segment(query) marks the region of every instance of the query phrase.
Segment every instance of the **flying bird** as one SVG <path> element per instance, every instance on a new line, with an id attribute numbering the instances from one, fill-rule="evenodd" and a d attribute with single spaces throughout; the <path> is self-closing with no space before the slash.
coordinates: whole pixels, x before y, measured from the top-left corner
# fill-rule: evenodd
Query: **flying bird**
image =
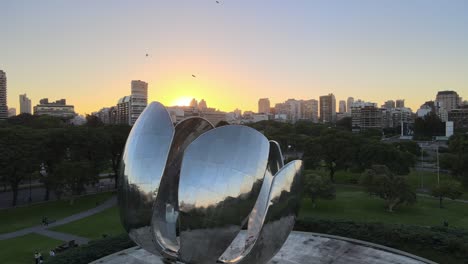
<path id="1" fill-rule="evenodd" d="M 150 56 L 148 55 L 150 54 L 146 53 L 146 57 Z"/>
<path id="2" fill-rule="evenodd" d="M 217 1 L 215 2 L 219 4 L 221 2 Z"/>
<path id="3" fill-rule="evenodd" d="M 192 74 L 192 77 L 196 78 L 196 76 Z"/>

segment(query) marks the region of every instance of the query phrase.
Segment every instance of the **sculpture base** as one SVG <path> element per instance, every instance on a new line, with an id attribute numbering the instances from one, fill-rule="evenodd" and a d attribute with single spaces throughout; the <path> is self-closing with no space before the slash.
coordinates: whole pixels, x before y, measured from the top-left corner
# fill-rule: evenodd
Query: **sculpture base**
<path id="1" fill-rule="evenodd" d="M 345 264 L 388 264 L 393 263 L 407 264 L 436 263 L 411 254 L 390 248 L 362 241 L 340 237 L 313 233 L 301 232 L 292 232 L 283 247 L 269 263 L 274 264 L 297 264 L 322 263 Z M 126 250 L 121 251 L 92 262 L 93 264 L 163 264 L 162 259 L 138 247 L 134 247 Z"/>

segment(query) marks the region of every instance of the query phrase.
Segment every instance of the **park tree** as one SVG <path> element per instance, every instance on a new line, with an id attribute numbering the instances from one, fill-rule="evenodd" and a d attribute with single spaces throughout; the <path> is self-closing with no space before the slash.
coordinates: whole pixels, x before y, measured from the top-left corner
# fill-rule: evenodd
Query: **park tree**
<path id="1" fill-rule="evenodd" d="M 35 170 L 38 171 L 38 163 L 37 159 L 38 153 L 38 140 L 37 136 L 32 129 L 26 128 L 6 128 L 4 129 L 0 129 L 0 167 L 2 168 L 0 171 L 1 176 L 5 182 L 9 185 L 12 191 L 12 207 L 17 204 L 19 185 L 30 176 Z"/>
<path id="2" fill-rule="evenodd" d="M 98 180 L 98 176 L 95 172 L 92 164 L 86 160 L 78 161 L 72 161 L 66 160 L 57 165 L 55 176 L 63 180 L 61 183 L 63 187 L 73 195 L 78 195 L 82 194 L 85 190 L 86 185 L 95 184 Z"/>
<path id="3" fill-rule="evenodd" d="M 416 194 L 403 176 L 398 176 L 392 173 L 388 167 L 384 165 L 374 165 L 369 169 L 361 177 L 361 183 L 369 194 L 377 196 L 384 200 L 386 203 L 386 207 L 389 212 L 393 212 L 396 207 L 402 204 L 410 204 L 416 202 Z"/>
<path id="4" fill-rule="evenodd" d="M 444 198 L 448 198 L 453 200 L 457 199 L 461 197 L 463 193 L 462 190 L 461 185 L 458 181 L 450 180 L 444 180 L 446 181 L 442 181 L 438 184 L 432 187 L 431 191 L 431 195 L 435 197 L 439 198 L 439 207 L 443 209 L 443 200 Z"/>
<path id="5" fill-rule="evenodd" d="M 352 160 L 353 154 L 352 134 L 348 132 L 331 129 L 325 129 L 320 136 L 320 137 L 310 140 L 307 144 L 304 154 L 304 158 L 306 161 L 306 165 L 311 164 L 319 164 L 321 160 L 324 161 L 326 167 L 329 172 L 330 179 L 333 183 L 336 170 L 345 168 L 351 164 L 348 163 Z"/>
<path id="6" fill-rule="evenodd" d="M 336 191 L 334 186 L 330 180 L 320 175 L 313 173 L 305 173 L 304 189 L 304 193 L 307 197 L 311 199 L 313 207 L 315 208 L 317 199 L 331 200 L 336 198 Z"/>
<path id="7" fill-rule="evenodd" d="M 435 136 L 445 135 L 445 128 L 444 124 L 440 119 L 434 112 L 431 112 L 424 117 L 420 118 L 416 118 L 414 125 L 414 130 L 415 138 L 418 139 L 430 140 Z"/>
<path id="8" fill-rule="evenodd" d="M 127 138 L 130 132 L 131 127 L 126 125 L 117 125 L 115 126 L 107 126 L 103 129 L 106 131 L 107 140 L 108 144 L 108 148 L 107 148 L 109 156 L 111 160 L 111 164 L 114 176 L 114 182 L 116 189 L 118 182 L 118 173 L 122 156 Z"/>
<path id="9" fill-rule="evenodd" d="M 364 140 L 362 144 L 360 144 L 358 148 L 355 162 L 361 170 L 369 169 L 374 165 L 385 165 L 393 172 L 399 175 L 407 175 L 410 171 L 410 167 L 414 166 L 415 161 L 416 159 L 414 155 L 407 151 L 402 151 L 398 149 L 395 145 L 383 143 L 379 141 L 369 140 Z"/>
<path id="10" fill-rule="evenodd" d="M 468 134 L 457 134 L 459 135 L 452 136 L 449 141 L 449 153 L 450 161 L 448 161 L 449 165 L 447 166 L 457 178 L 461 180 L 468 187 Z"/>

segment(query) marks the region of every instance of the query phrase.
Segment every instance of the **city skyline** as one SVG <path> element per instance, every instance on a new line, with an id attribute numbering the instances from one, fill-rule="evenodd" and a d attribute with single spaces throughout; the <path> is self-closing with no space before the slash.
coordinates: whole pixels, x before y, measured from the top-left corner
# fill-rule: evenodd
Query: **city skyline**
<path id="1" fill-rule="evenodd" d="M 330 3 L 301 1 L 286 5 L 279 0 L 266 3 L 247 1 L 224 1 L 218 5 L 214 1 L 180 2 L 167 2 L 139 1 L 130 3 L 102 1 L 88 4 L 45 1 L 40 3 L 11 1 L 4 5 L 6 11 L 0 22 L 8 26 L 2 34 L 2 39 L 8 40 L 0 43 L 0 68 L 8 74 L 8 106 L 19 109 L 18 95 L 27 93 L 34 106 L 41 98 L 67 98 L 80 114 L 90 113 L 108 105 L 114 105 L 121 96 L 127 94 L 129 80 L 144 80 L 149 83 L 148 101 L 159 101 L 169 106 L 191 98 L 204 99 L 212 106 L 224 111 L 237 109 L 256 111 L 258 98 L 268 97 L 273 105 L 291 98 L 308 100 L 332 93 L 339 101 L 351 96 L 380 104 L 388 100 L 405 99 L 405 105 L 415 110 L 426 101 L 432 100 L 438 91 L 454 90 L 464 97 L 468 92 L 468 36 L 467 19 L 468 4 L 464 1 L 453 1 L 443 4 L 433 1 L 394 1 L 382 4 L 371 1 Z M 30 42 L 36 43 L 31 50 Z"/>

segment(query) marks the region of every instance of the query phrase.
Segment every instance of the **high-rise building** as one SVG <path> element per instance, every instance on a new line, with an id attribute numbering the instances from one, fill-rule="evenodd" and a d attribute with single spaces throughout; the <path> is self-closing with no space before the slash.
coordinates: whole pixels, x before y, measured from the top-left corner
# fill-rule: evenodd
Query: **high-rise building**
<path id="1" fill-rule="evenodd" d="M 130 96 L 125 96 L 121 98 L 120 98 L 118 102 L 117 101 L 116 112 L 117 112 L 116 119 L 116 124 L 130 124 Z"/>
<path id="2" fill-rule="evenodd" d="M 314 99 L 310 99 L 312 100 L 305 100 L 301 101 L 301 105 L 302 115 L 301 117 L 302 119 L 311 120 L 316 123 L 317 121 L 318 123 L 318 101 Z"/>
<path id="3" fill-rule="evenodd" d="M 323 123 L 334 123 L 336 120 L 336 100 L 334 94 L 330 94 L 325 96 L 320 96 L 320 121 Z"/>
<path id="4" fill-rule="evenodd" d="M 439 91 L 436 96 L 436 103 L 437 101 L 439 107 L 443 108 L 448 112 L 459 107 L 461 100 L 456 91 Z"/>
<path id="5" fill-rule="evenodd" d="M 396 107 L 396 105 L 395 101 L 391 100 L 389 100 L 385 102 L 383 106 L 383 108 L 388 109 L 392 109 Z M 403 104 L 404 106 L 404 103 Z"/>
<path id="6" fill-rule="evenodd" d="M 353 132 L 357 132 L 362 131 L 369 129 L 381 129 L 383 125 L 383 120 L 382 109 L 376 107 L 376 104 L 372 103 L 360 102 L 362 103 L 354 103 L 352 107 L 351 113 L 352 119 L 352 128 Z"/>
<path id="7" fill-rule="evenodd" d="M 16 108 L 9 108 L 8 111 L 8 117 L 16 116 Z"/>
<path id="8" fill-rule="evenodd" d="M 130 106 L 129 110 L 130 116 L 130 125 L 133 125 L 136 121 L 145 108 L 146 108 L 148 100 L 148 83 L 145 82 L 140 80 L 132 80 L 131 83 L 131 89 Z"/>
<path id="9" fill-rule="evenodd" d="M 190 103 L 190 107 L 197 109 L 198 109 L 198 103 L 196 99 L 194 98 L 193 98 Z"/>
<path id="10" fill-rule="evenodd" d="M 6 74 L 4 71 L 0 70 L 0 120 L 3 119 L 7 119 L 8 117 L 7 97 L 7 81 Z"/>
<path id="11" fill-rule="evenodd" d="M 268 98 L 260 98 L 258 102 L 258 113 L 269 114 L 270 112 L 270 102 Z"/>
<path id="12" fill-rule="evenodd" d="M 396 102 L 396 108 L 401 108 L 405 107 L 405 100 L 403 99 L 397 99 Z"/>
<path id="13" fill-rule="evenodd" d="M 346 101 L 342 100 L 340 100 L 339 103 L 339 112 L 341 113 L 345 113 L 346 111 Z"/>
<path id="14" fill-rule="evenodd" d="M 46 115 L 58 117 L 68 119 L 74 118 L 76 114 L 74 111 L 74 106 L 72 105 L 67 105 L 65 99 L 61 99 L 54 102 L 49 102 L 48 98 L 43 98 L 45 99 L 41 99 L 39 104 L 35 106 L 34 107 L 34 115 Z"/>
<path id="15" fill-rule="evenodd" d="M 288 112 L 288 119 L 289 121 L 294 123 L 298 120 L 301 119 L 301 112 L 302 114 L 301 107 L 301 102 L 297 100 L 293 99 L 287 99 L 289 100 L 285 101 L 285 105 L 287 106 Z"/>
<path id="16" fill-rule="evenodd" d="M 26 113 L 27 114 L 32 114 L 31 104 L 31 100 L 28 98 L 26 94 L 21 94 L 23 95 L 19 95 L 20 110 L 20 114 Z"/>
<path id="17" fill-rule="evenodd" d="M 200 111 L 206 111 L 208 107 L 207 108 L 207 104 L 205 100 L 203 99 L 199 102 L 198 107 Z"/>
<path id="18" fill-rule="evenodd" d="M 347 102 L 347 111 L 345 111 L 349 114 L 351 114 L 351 107 L 354 102 L 354 98 L 352 97 L 348 97 Z"/>

